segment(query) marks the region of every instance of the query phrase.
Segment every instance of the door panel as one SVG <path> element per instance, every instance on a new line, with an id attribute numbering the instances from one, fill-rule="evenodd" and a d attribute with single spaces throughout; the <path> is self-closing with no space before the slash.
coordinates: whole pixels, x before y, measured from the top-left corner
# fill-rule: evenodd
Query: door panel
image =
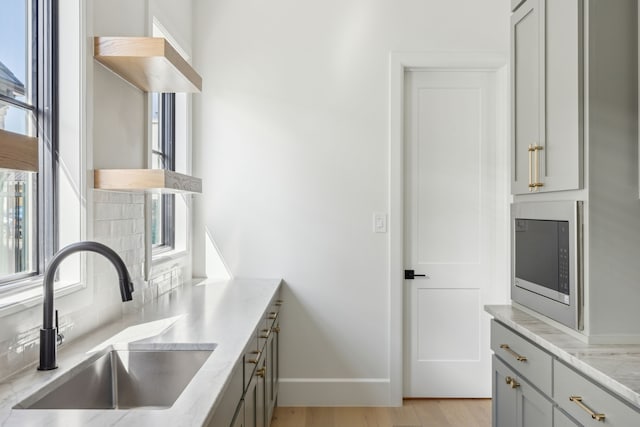
<path id="1" fill-rule="evenodd" d="M 483 302 L 494 273 L 496 224 L 496 186 L 495 155 L 496 125 L 495 74 L 491 72 L 452 70 L 448 71 L 407 71 L 405 78 L 405 267 L 429 276 L 405 281 L 405 366 L 404 393 L 406 397 L 489 397 L 491 383 L 488 321 L 482 311 Z"/>
<path id="2" fill-rule="evenodd" d="M 417 206 L 415 222 L 417 233 L 415 242 L 418 261 L 422 263 L 477 263 L 479 248 L 480 191 L 477 180 L 480 170 L 480 152 L 482 136 L 481 111 L 478 107 L 481 101 L 481 91 L 474 87 L 422 87 L 418 89 L 416 118 L 418 123 L 413 159 L 416 163 L 414 193 L 417 198 Z M 442 178 L 451 178 L 443 185 Z M 458 126 L 457 122 L 464 122 L 465 126 Z"/>
<path id="3" fill-rule="evenodd" d="M 477 289 L 419 289 L 415 298 L 417 307 L 413 311 L 418 317 L 415 321 L 419 327 L 416 336 L 418 340 L 417 344 L 418 358 L 423 361 L 455 360 L 462 361 L 477 361 L 480 357 L 479 303 L 479 293 Z M 441 328 L 441 321 L 448 318 L 455 319 L 455 322 L 448 322 L 447 328 Z"/>

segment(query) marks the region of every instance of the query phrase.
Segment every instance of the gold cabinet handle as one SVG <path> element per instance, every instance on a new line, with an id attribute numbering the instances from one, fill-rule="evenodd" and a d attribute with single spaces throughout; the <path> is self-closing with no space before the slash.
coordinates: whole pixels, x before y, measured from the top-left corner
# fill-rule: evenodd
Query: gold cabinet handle
<path id="1" fill-rule="evenodd" d="M 535 150 L 533 149 L 533 145 L 529 144 L 528 154 L 529 156 L 528 161 L 529 159 L 529 191 L 533 191 L 534 186 L 533 185 L 533 170 L 531 162 L 532 160 L 532 154 Z"/>
<path id="2" fill-rule="evenodd" d="M 278 326 L 275 327 L 274 328 L 273 326 L 272 331 L 276 333 L 280 333 L 280 327 Z"/>
<path id="3" fill-rule="evenodd" d="M 526 362 L 528 357 L 520 355 L 511 349 L 508 344 L 501 344 L 499 348 L 504 349 L 504 350 L 515 358 L 520 362 Z"/>
<path id="4" fill-rule="evenodd" d="M 570 395 L 569 400 L 577 405 L 591 416 L 591 418 L 597 421 L 604 421 L 605 419 L 605 414 L 600 413 L 596 413 L 593 411 L 582 402 L 582 397 L 578 396 L 571 396 Z"/>
<path id="5" fill-rule="evenodd" d="M 254 354 L 256 355 L 255 359 L 251 359 L 246 362 L 252 364 L 257 364 L 259 360 L 261 355 L 261 351 L 257 350 L 258 351 L 253 351 L 249 354 Z"/>
<path id="6" fill-rule="evenodd" d="M 535 145 L 533 146 L 534 154 L 534 174 L 533 191 L 538 191 L 539 187 L 542 187 L 544 184 L 540 182 L 539 175 L 539 155 L 540 157 L 539 151 L 543 151 L 544 147 L 539 145 Z"/>
<path id="7" fill-rule="evenodd" d="M 513 390 L 514 389 L 520 386 L 520 383 L 519 383 L 513 378 L 509 376 L 508 375 L 505 379 L 506 384 L 510 386 Z"/>
<path id="8" fill-rule="evenodd" d="M 256 375 L 261 378 L 264 378 L 266 373 L 266 367 L 265 369 L 264 367 L 257 370 L 256 371 Z"/>
<path id="9" fill-rule="evenodd" d="M 277 302 L 275 303 L 279 303 L 282 304 L 284 301 L 285 300 L 279 299 L 275 301 Z"/>
<path id="10" fill-rule="evenodd" d="M 271 331 L 271 329 L 262 329 L 262 335 L 260 335 L 260 338 L 266 339 L 269 338 Z"/>
<path id="11" fill-rule="evenodd" d="M 278 318 L 279 314 L 279 312 L 271 312 L 268 317 L 269 320 L 274 320 Z"/>

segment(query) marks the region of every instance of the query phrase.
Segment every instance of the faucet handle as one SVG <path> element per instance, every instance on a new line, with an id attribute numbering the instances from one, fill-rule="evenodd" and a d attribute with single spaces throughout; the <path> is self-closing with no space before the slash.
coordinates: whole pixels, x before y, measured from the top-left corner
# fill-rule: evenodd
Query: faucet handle
<path id="1" fill-rule="evenodd" d="M 55 325 L 56 337 L 56 341 L 57 345 L 61 345 L 63 343 L 64 339 L 64 335 L 59 332 L 59 324 L 58 311 L 56 308 L 55 313 Z"/>

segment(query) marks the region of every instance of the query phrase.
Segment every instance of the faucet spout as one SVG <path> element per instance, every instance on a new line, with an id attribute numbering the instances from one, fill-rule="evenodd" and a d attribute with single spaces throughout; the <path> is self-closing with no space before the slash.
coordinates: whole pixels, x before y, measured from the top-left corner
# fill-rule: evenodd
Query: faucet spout
<path id="1" fill-rule="evenodd" d="M 101 243 L 88 241 L 84 241 L 71 244 L 62 249 L 54 255 L 49 264 L 45 273 L 44 282 L 43 325 L 40 331 L 40 362 L 38 370 L 49 370 L 57 368 L 56 358 L 57 336 L 57 330 L 54 326 L 54 284 L 55 274 L 61 262 L 71 254 L 82 251 L 87 251 L 97 253 L 108 259 L 115 267 L 119 277 L 119 285 L 121 296 L 123 302 L 132 300 L 133 284 L 131 281 L 130 276 L 125 264 L 118 254 L 112 249 Z"/>

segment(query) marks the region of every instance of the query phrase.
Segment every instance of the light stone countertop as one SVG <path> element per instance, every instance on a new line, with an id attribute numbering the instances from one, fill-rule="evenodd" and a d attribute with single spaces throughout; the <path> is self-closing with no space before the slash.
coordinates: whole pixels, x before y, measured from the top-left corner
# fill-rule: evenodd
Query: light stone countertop
<path id="1" fill-rule="evenodd" d="M 198 426 L 203 424 L 216 407 L 229 379 L 232 369 L 241 356 L 251 336 L 280 286 L 281 279 L 236 279 L 223 282 L 204 282 L 200 284 L 183 286 L 161 296 L 156 300 L 142 307 L 138 313 L 125 315 L 122 319 L 96 330 L 92 333 L 62 346 L 58 354 L 58 369 L 42 372 L 31 366 L 0 382 L 0 426 L 111 426 Z M 92 351 L 111 345 L 118 347 L 128 345 L 159 344 L 170 348 L 177 344 L 191 348 L 207 348 L 214 344 L 216 348 L 171 408 L 162 409 L 108 410 L 80 410 L 12 409 L 12 407 L 54 379 L 67 375 L 73 366 L 90 357 Z"/>
<path id="2" fill-rule="evenodd" d="M 487 305 L 484 309 L 497 320 L 513 329 L 571 366 L 626 400 L 640 409 L 640 344 L 615 345 L 605 344 L 587 344 L 540 320 L 510 305 Z"/>

